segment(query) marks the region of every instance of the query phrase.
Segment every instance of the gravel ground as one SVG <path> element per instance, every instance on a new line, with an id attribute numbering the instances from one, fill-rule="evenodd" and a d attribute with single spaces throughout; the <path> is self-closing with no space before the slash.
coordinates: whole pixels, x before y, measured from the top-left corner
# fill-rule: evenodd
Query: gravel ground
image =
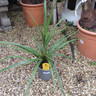
<path id="1" fill-rule="evenodd" d="M 77 48 L 77 42 L 75 42 L 73 43 L 74 47 L 75 58 L 83 62 L 79 62 L 75 61 L 72 64 L 72 60 L 65 58 L 58 58 L 58 57 L 54 59 L 55 63 L 56 63 L 56 67 L 59 73 L 66 96 L 96 96 L 96 66 L 91 66 L 89 65 L 90 61 L 93 61 L 85 57 L 80 54 Z M 36 64 L 35 63 L 27 66 L 21 66 L 14 68 L 11 69 L 4 72 L 0 73 L 0 96 L 23 96 L 25 91 L 34 67 Z M 35 36 L 39 38 L 40 34 L 36 27 L 31 27 L 27 26 L 26 21 L 25 23 L 24 15 L 22 11 L 10 12 L 9 15 L 11 19 L 11 20 L 14 24 L 13 28 L 12 30 L 1 33 L 0 34 L 0 41 L 8 41 L 17 43 L 32 47 L 36 48 L 36 44 L 34 42 L 32 37 Z M 36 75 L 34 79 L 28 92 L 28 96 L 63 96 L 60 90 L 60 88 L 58 84 L 58 81 L 56 77 L 56 74 L 54 74 L 57 88 L 56 87 L 57 90 L 54 89 L 53 83 L 52 79 L 46 82 L 38 78 L 38 73 L 36 73 Z M 34 56 L 14 50 L 0 47 L 0 58 L 3 58 L 7 56 L 14 55 L 25 56 L 29 57 L 34 58 Z M 24 59 L 17 59 L 12 58 L 2 62 L 1 64 L 0 62 L 0 69 L 4 68 L 8 66 L 23 60 Z M 71 56 L 70 46 L 68 45 L 61 50 L 57 53 L 61 53 L 66 55 Z M 76 28 L 72 27 L 68 27 L 68 34 L 70 31 L 70 33 L 74 32 L 75 29 L 76 31 Z M 63 34 L 59 34 L 53 39 L 51 43 L 53 43 L 56 39 L 60 38 Z M 57 29 L 63 28 L 64 26 L 64 22 L 62 22 L 62 23 Z M 74 34 L 76 35 L 71 38 L 77 38 L 77 34 Z M 54 27 L 52 26 L 54 25 L 50 25 L 50 28 Z M 41 26 L 40 26 L 41 28 L 43 27 Z"/>

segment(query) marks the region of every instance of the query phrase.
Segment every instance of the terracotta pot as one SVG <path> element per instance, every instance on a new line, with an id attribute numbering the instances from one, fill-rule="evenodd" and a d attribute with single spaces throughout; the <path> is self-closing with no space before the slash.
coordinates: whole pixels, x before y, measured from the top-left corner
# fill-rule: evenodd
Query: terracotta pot
<path id="1" fill-rule="evenodd" d="M 38 24 L 39 25 L 43 24 L 44 20 L 44 3 L 40 4 L 25 4 L 21 2 L 23 1 L 20 0 L 20 4 L 22 5 L 25 16 L 26 21 L 29 26 L 36 26 L 36 25 L 32 18 L 29 14 L 28 12 L 30 12 L 30 13 L 36 21 Z"/>
<path id="2" fill-rule="evenodd" d="M 78 44 L 78 48 L 81 54 L 89 58 L 90 59 L 96 60 L 96 33 L 94 32 L 89 31 L 84 29 L 80 27 L 79 22 L 78 20 L 77 24 L 78 30 L 79 28 L 78 35 L 78 39 L 79 37 Z"/>

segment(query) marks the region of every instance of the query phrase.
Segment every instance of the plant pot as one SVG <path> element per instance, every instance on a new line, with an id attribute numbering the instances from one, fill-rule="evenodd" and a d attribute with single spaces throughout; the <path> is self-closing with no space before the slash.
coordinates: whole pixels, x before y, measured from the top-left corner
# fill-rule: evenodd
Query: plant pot
<path id="1" fill-rule="evenodd" d="M 23 10 L 25 15 L 25 19 L 26 19 L 26 21 L 29 26 L 36 26 L 36 24 L 35 23 L 34 20 L 32 18 L 29 14 L 30 13 L 36 21 L 38 25 L 40 25 L 43 24 L 44 21 L 44 4 L 42 3 L 41 4 L 24 4 L 24 3 L 22 3 L 22 1 L 20 0 L 20 3 L 22 6 L 23 7 Z M 28 13 L 28 12 L 30 12 Z"/>
<path id="2" fill-rule="evenodd" d="M 78 35 L 78 39 L 79 37 L 78 44 L 78 48 L 81 54 L 89 58 L 90 59 L 96 60 L 96 33 L 94 32 L 89 31 L 84 29 L 80 27 L 79 22 L 78 20 L 77 24 L 78 30 L 79 28 Z"/>
<path id="3" fill-rule="evenodd" d="M 43 70 L 43 69 L 39 67 L 38 70 L 38 77 L 43 80 L 47 81 L 51 79 L 51 69 L 49 70 Z"/>

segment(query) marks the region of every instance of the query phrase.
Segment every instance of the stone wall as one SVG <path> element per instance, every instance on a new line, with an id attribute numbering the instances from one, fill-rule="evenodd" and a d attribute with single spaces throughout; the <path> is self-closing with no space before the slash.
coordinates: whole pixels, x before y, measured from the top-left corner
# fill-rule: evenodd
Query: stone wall
<path id="1" fill-rule="evenodd" d="M 9 4 L 8 1 L 9 0 L 0 0 L 0 31 L 4 31 L 12 29 L 11 23 L 10 20 L 7 15 L 8 8 L 7 5 Z"/>

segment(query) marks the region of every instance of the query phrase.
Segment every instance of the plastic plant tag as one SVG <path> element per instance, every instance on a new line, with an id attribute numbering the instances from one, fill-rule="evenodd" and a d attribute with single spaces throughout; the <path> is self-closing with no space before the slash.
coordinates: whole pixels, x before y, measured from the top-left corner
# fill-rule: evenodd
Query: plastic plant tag
<path id="1" fill-rule="evenodd" d="M 49 64 L 47 63 L 43 63 L 42 66 L 43 70 L 49 70 Z"/>
<path id="2" fill-rule="evenodd" d="M 83 44 L 85 42 L 82 40 L 80 40 L 80 43 Z"/>

